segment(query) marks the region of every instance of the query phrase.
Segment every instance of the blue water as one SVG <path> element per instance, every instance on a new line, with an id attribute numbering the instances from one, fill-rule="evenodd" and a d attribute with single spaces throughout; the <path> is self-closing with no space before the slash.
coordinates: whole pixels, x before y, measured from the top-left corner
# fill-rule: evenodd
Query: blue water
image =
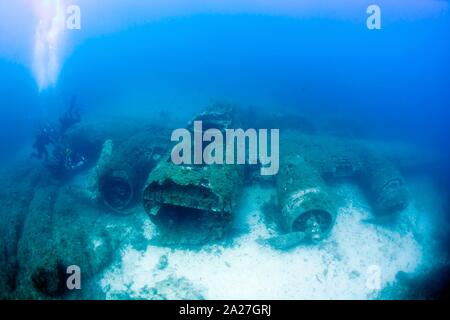
<path id="1" fill-rule="evenodd" d="M 55 121 L 66 109 L 72 94 L 77 96 L 84 117 L 93 118 L 117 113 L 150 114 L 164 110 L 174 117 L 186 120 L 213 101 L 225 100 L 244 106 L 279 112 L 295 112 L 320 121 L 328 117 L 338 117 L 358 125 L 367 137 L 374 139 L 400 140 L 435 149 L 438 165 L 429 171 L 444 191 L 450 184 L 448 165 L 448 152 L 450 145 L 450 11 L 446 1 L 413 1 L 410 5 L 387 6 L 382 12 L 382 30 L 367 30 L 365 9 L 369 3 L 347 4 L 335 13 L 320 2 L 305 14 L 299 9 L 290 12 L 283 1 L 264 10 L 246 10 L 247 5 L 234 2 L 222 9 L 211 10 L 203 3 L 190 5 L 188 0 L 181 9 L 164 11 L 160 17 L 152 11 L 153 7 L 133 1 L 127 6 L 125 0 L 112 4 L 100 3 L 83 11 L 84 1 L 79 1 L 83 14 L 81 30 L 66 31 L 60 55 L 60 71 L 55 86 L 39 90 L 32 62 L 35 21 L 31 6 L 12 0 L 5 0 L 0 9 L 0 152 L 2 160 L 11 159 L 17 154 L 30 151 L 34 136 L 40 124 Z M 21 23 L 12 19 L 17 16 L 30 18 Z M 146 21 L 146 12 L 150 17 L 157 16 Z"/>
<path id="2" fill-rule="evenodd" d="M 62 64 L 62 69 L 56 87 L 39 94 L 29 66 L 11 61 L 11 53 L 0 60 L 2 137 L 13 129 L 19 140 L 2 142 L 2 153 L 11 147 L 19 147 L 33 123 L 61 110 L 64 106 L 62 102 L 75 93 L 91 111 L 104 106 L 106 101 L 114 99 L 114 95 L 129 93 L 146 97 L 149 102 L 171 108 L 175 112 L 203 105 L 210 100 L 225 99 L 239 103 L 277 109 L 289 108 L 301 112 L 336 114 L 356 119 L 378 134 L 399 136 L 447 148 L 449 139 L 448 128 L 450 94 L 447 88 L 450 72 L 448 32 L 449 14 L 446 9 L 430 16 L 402 20 L 400 8 L 395 11 L 395 19 L 384 12 L 382 30 L 372 31 L 365 27 L 366 13 L 362 11 L 343 18 L 321 18 L 319 4 L 317 16 L 299 18 L 265 14 L 200 14 L 172 16 L 145 24 L 125 25 L 120 31 L 86 37 L 82 35 L 94 27 L 86 22 L 79 31 L 70 31 L 65 43 L 77 42 Z M 31 57 L 32 45 L 19 54 Z M 12 43 L 1 43 L 3 53 Z M 92 21 L 103 24 L 109 23 L 101 19 Z"/>

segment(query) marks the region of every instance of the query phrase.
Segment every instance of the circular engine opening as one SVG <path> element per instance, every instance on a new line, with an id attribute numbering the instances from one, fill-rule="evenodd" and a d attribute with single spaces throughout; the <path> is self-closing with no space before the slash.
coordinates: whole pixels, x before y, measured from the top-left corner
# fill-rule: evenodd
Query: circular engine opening
<path id="1" fill-rule="evenodd" d="M 295 219 L 292 226 L 292 231 L 295 232 L 299 231 L 301 232 L 305 232 L 310 239 L 310 240 L 315 241 L 321 240 L 324 237 L 331 227 L 333 219 L 330 213 L 324 210 L 317 209 L 315 210 L 310 210 L 305 212 Z"/>
<path id="2" fill-rule="evenodd" d="M 133 188 L 129 180 L 124 176 L 116 174 L 109 174 L 111 175 L 106 175 L 101 179 L 100 186 L 100 193 L 102 197 L 103 201 L 107 207 L 116 212 L 123 214 L 123 210 L 126 209 L 131 202 L 134 194 Z"/>

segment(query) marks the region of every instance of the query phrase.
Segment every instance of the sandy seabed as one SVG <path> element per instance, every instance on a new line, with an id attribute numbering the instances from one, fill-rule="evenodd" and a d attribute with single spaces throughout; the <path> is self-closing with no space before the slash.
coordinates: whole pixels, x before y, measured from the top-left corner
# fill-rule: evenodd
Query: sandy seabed
<path id="1" fill-rule="evenodd" d="M 241 205 L 235 220 L 236 229 L 242 230 L 230 246 L 210 245 L 198 250 L 176 249 L 150 245 L 144 250 L 137 250 L 129 245 L 122 248 L 116 262 L 103 273 L 99 281 L 106 298 L 112 299 L 120 297 L 143 299 L 155 299 L 154 288 L 160 286 L 167 279 L 183 279 L 183 282 L 166 288 L 164 298 L 247 299 L 362 299 L 395 298 L 395 294 L 387 297 L 382 294 L 382 289 L 396 284 L 396 272 L 418 273 L 433 266 L 432 211 L 434 192 L 424 180 L 410 183 L 413 195 L 420 190 L 421 197 L 413 200 L 407 209 L 401 213 L 395 227 L 384 227 L 366 221 L 372 217 L 370 208 L 360 190 L 352 184 L 341 184 L 335 187 L 341 202 L 335 225 L 329 237 L 318 245 L 303 246 L 287 251 L 278 251 L 258 243 L 258 239 L 267 237 L 276 233 L 275 225 L 266 222 L 262 208 L 275 192 L 271 187 L 256 185 L 245 189 Z M 149 240 L 158 232 L 149 221 L 144 229 L 145 237 Z M 189 292 L 181 293 L 176 291 L 184 290 Z"/>

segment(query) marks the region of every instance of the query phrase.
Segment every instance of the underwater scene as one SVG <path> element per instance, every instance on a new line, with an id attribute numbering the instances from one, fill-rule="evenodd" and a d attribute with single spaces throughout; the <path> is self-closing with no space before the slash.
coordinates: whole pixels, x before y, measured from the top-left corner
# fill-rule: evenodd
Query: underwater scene
<path id="1" fill-rule="evenodd" d="M 450 270 L 450 10 L 446 0 L 315 0 L 97 0 L 1 0 L 0 7 L 0 300 L 127 300 L 131 299 L 160 300 L 324 300 L 383 300 L 440 299 L 449 298 Z"/>

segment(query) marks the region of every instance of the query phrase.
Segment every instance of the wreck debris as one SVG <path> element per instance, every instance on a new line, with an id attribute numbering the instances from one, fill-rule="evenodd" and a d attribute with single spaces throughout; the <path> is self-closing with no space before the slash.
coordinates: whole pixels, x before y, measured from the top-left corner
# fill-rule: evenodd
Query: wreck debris
<path id="1" fill-rule="evenodd" d="M 143 187 L 149 173 L 169 146 L 167 139 L 169 131 L 162 127 L 148 123 L 124 121 L 120 122 L 91 123 L 87 122 L 79 124 L 70 129 L 64 136 L 61 145 L 84 155 L 87 160 L 87 165 L 91 168 L 87 179 L 86 188 L 89 198 L 98 200 L 106 206 L 111 211 L 122 214 L 127 214 L 132 206 L 140 201 Z"/>
<path id="2" fill-rule="evenodd" d="M 363 188 L 365 191 L 374 208 L 374 214 L 378 216 L 384 216 L 393 214 L 405 209 L 408 205 L 408 195 L 403 178 L 399 171 L 395 168 L 393 164 L 380 156 L 374 151 L 368 148 L 361 150 L 361 157 L 364 164 L 364 169 L 361 173 L 361 180 Z"/>
<path id="3" fill-rule="evenodd" d="M 150 173 L 143 197 L 144 207 L 153 222 L 160 227 L 164 234 L 171 234 L 178 237 L 176 244 L 197 244 L 210 240 L 215 240 L 223 237 L 230 225 L 231 218 L 239 197 L 239 193 L 243 184 L 244 172 L 243 166 L 222 164 L 204 165 L 186 164 L 176 165 L 170 160 L 170 155 L 166 155 L 159 163 L 154 170 Z M 236 123 L 232 108 L 227 105 L 217 105 L 196 117 L 188 126 L 188 130 L 194 130 L 192 125 L 194 121 L 202 121 L 205 128 L 215 128 L 222 131 L 228 128 L 232 128 Z"/>
<path id="4" fill-rule="evenodd" d="M 291 153 L 297 154 L 312 168 L 306 170 L 317 172 L 327 183 L 341 179 L 350 180 L 358 184 L 365 192 L 374 209 L 375 215 L 388 215 L 396 213 L 404 209 L 408 203 L 408 196 L 402 175 L 392 163 L 363 142 L 351 139 L 320 136 L 303 135 L 294 131 L 285 133 L 282 146 L 284 155 Z"/>
<path id="5" fill-rule="evenodd" d="M 147 177 L 158 161 L 166 152 L 168 145 L 167 140 L 168 130 L 152 126 L 147 128 L 141 132 L 130 137 L 130 139 L 124 142 L 113 149 L 110 161 L 104 165 L 100 172 L 98 182 L 98 191 L 102 201 L 108 208 L 115 212 L 123 214 L 128 213 L 128 209 L 141 200 L 142 191 Z"/>
<path id="6" fill-rule="evenodd" d="M 281 164 L 280 172 L 277 177 L 277 188 L 281 212 L 280 219 L 280 223 L 284 232 L 289 233 L 300 232 L 304 233 L 305 240 L 318 241 L 325 237 L 330 230 L 334 222 L 336 211 L 328 192 L 327 187 L 319 172 L 299 156 L 292 155 L 284 158 Z"/>
<path id="7" fill-rule="evenodd" d="M 373 205 L 375 216 L 391 219 L 408 205 L 408 195 L 401 175 L 394 165 L 366 145 L 358 141 L 342 138 L 304 135 L 296 131 L 287 131 L 283 137 L 282 146 L 283 157 L 281 162 L 280 171 L 276 178 L 278 194 L 278 201 L 280 205 L 279 224 L 284 234 L 260 241 L 276 249 L 285 250 L 304 242 L 313 242 L 323 239 L 333 226 L 337 210 L 333 201 L 334 195 L 330 195 L 328 183 L 340 179 L 350 179 L 359 184 L 366 193 L 369 201 Z"/>

